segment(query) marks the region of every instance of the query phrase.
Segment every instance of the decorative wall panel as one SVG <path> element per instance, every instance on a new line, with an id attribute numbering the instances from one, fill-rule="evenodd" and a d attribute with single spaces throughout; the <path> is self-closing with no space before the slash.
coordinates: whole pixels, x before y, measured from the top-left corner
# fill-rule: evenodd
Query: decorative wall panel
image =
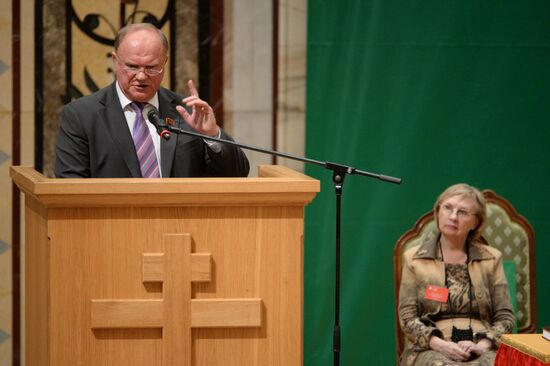
<path id="1" fill-rule="evenodd" d="M 44 2 L 41 12 L 43 18 L 42 47 L 42 54 L 37 56 L 37 74 L 43 79 L 36 84 L 42 86 L 37 92 L 37 124 L 38 138 L 42 137 L 43 147 L 42 166 L 38 166 L 48 176 L 53 176 L 55 156 L 55 138 L 59 124 L 59 116 L 63 105 L 78 97 L 90 94 L 113 82 L 114 73 L 111 55 L 116 34 L 126 24 L 145 22 L 154 24 L 166 34 L 170 45 L 170 54 L 163 85 L 164 86 L 181 92 L 187 78 L 195 78 L 197 73 L 197 30 L 196 1 L 184 0 L 108 1 L 81 1 L 73 0 L 69 1 L 53 0 Z M 174 76 L 178 74 L 178 82 Z"/>
<path id="2" fill-rule="evenodd" d="M 11 360 L 12 354 L 12 302 L 13 298 L 12 287 L 12 228 L 11 209 L 12 185 L 9 176 L 9 167 L 12 161 L 12 66 L 12 31 L 11 10 L 0 12 L 0 60 L 0 84 L 6 87 L 0 88 L 0 127 L 2 131 L 0 135 L 0 216 L 3 220 L 0 220 L 0 365 L 8 365 Z M 11 1 L 0 0 L 1 9 L 11 9 Z"/>

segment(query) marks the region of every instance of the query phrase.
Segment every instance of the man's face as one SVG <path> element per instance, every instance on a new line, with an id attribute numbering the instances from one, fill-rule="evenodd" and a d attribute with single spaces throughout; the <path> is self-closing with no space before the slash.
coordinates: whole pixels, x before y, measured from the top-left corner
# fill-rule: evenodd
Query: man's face
<path id="1" fill-rule="evenodd" d="M 164 66 L 166 62 L 167 56 L 166 52 L 158 35 L 153 30 L 143 29 L 127 34 L 123 39 L 119 46 L 117 51 L 112 53 L 112 57 L 115 65 L 116 77 L 121 88 L 124 93 L 130 100 L 140 102 L 146 102 L 152 98 L 160 86 L 164 73 Z"/>

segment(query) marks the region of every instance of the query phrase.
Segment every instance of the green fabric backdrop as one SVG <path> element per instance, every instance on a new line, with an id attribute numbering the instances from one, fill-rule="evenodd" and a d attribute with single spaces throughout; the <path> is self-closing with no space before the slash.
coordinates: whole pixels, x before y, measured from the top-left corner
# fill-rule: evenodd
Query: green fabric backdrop
<path id="1" fill-rule="evenodd" d="M 343 196 L 341 307 L 342 343 L 341 365 L 392 365 L 395 361 L 395 335 L 392 251 L 398 237 L 413 225 L 420 215 L 430 210 L 437 195 L 450 184 L 464 181 L 482 189 L 490 188 L 509 200 L 534 226 L 537 239 L 537 282 L 539 325 L 550 325 L 550 284 L 544 270 L 550 263 L 550 1 L 429 1 L 361 0 L 324 1 L 310 0 L 308 4 L 307 131 L 306 154 L 309 158 L 345 163 L 359 169 L 401 177 L 403 185 L 395 185 L 359 176 L 347 176 Z M 304 362 L 306 366 L 332 364 L 332 334 L 334 315 L 335 198 L 330 171 L 308 165 L 306 173 L 322 181 L 321 192 L 306 211 L 305 256 L 305 319 Z"/>

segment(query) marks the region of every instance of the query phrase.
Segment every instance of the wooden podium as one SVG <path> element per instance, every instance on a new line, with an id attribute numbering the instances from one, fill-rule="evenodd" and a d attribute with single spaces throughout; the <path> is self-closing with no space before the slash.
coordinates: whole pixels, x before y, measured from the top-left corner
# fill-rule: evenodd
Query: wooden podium
<path id="1" fill-rule="evenodd" d="M 320 190 L 319 181 L 280 166 L 262 166 L 258 178 L 93 179 L 49 179 L 28 167 L 11 167 L 11 177 L 25 196 L 25 264 L 26 366 L 176 365 L 259 365 L 302 365 L 303 357 L 303 230 L 304 208 Z"/>

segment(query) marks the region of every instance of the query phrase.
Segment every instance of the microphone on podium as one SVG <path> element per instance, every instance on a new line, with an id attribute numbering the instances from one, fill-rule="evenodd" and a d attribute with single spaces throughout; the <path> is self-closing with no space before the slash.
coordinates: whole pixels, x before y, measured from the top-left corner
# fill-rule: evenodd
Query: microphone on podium
<path id="1" fill-rule="evenodd" d="M 170 139 L 171 135 L 168 126 L 165 121 L 161 118 L 160 113 L 157 108 L 152 108 L 148 113 L 147 115 L 149 120 L 156 128 L 158 133 L 163 139 L 167 141 Z"/>

